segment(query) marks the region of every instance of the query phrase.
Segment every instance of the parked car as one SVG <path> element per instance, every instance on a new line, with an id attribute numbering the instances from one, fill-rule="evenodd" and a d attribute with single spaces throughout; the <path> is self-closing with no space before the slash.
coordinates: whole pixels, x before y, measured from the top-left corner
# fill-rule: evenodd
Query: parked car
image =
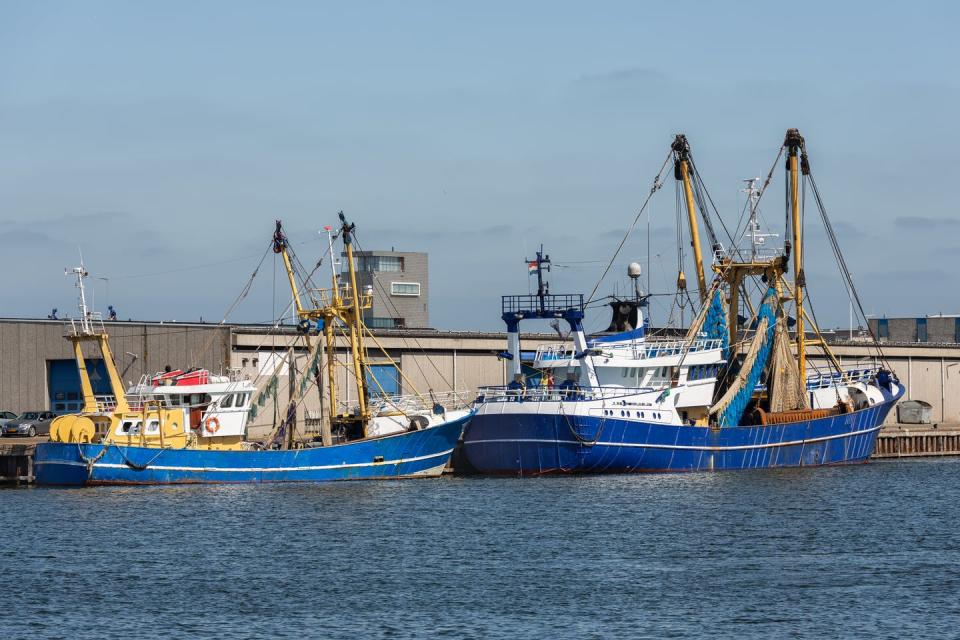
<path id="1" fill-rule="evenodd" d="M 49 435 L 50 426 L 54 418 L 56 417 L 54 413 L 47 411 L 28 411 L 13 419 L 6 423 L 3 427 L 3 435 L 8 436 L 24 436 L 33 437 L 39 435 Z"/>
<path id="2" fill-rule="evenodd" d="M 4 426 L 11 420 L 15 419 L 17 417 L 15 413 L 8 411 L 0 411 L 0 436 L 3 433 L 2 428 Z"/>

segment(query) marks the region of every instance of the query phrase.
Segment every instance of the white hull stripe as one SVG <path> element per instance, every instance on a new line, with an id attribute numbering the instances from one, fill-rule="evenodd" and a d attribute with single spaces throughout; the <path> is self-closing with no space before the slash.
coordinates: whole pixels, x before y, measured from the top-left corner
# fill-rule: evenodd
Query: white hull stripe
<path id="1" fill-rule="evenodd" d="M 472 445 L 492 443 L 523 443 L 583 445 L 589 447 L 596 447 L 601 446 L 616 447 L 685 450 L 708 451 L 729 451 L 774 448 L 807 444 L 867 434 L 878 430 L 882 427 L 878 426 L 873 428 L 841 434 L 792 441 L 768 443 L 753 445 L 713 446 L 652 444 L 617 442 L 597 442 L 593 444 L 585 443 L 575 440 L 543 439 L 493 439 L 470 441 L 465 441 L 464 445 Z"/>
<path id="2" fill-rule="evenodd" d="M 210 472 L 265 473 L 278 473 L 329 470 L 336 469 L 371 467 L 405 464 L 445 456 L 452 454 L 453 449 L 439 453 L 403 459 L 364 463 L 345 463 L 337 465 L 323 465 L 288 467 L 249 467 L 245 468 L 233 467 L 198 467 L 152 464 L 145 470 L 154 471 L 180 471 L 201 473 Z M 44 460 L 36 462 L 37 465 L 66 465 L 86 467 L 86 463 L 79 461 Z M 99 468 L 126 469 L 131 467 L 125 464 L 96 462 L 93 466 Z"/>

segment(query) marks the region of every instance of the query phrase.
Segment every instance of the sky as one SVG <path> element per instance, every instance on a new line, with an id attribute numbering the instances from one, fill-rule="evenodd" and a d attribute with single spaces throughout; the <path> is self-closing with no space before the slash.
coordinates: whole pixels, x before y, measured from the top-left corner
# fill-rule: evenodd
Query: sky
<path id="1" fill-rule="evenodd" d="M 542 242 L 556 266 L 550 275 L 552 292 L 590 292 L 641 206 L 677 132 L 686 133 L 703 180 L 728 227 L 736 227 L 744 203 L 741 179 L 767 175 L 788 127 L 804 134 L 813 170 L 868 315 L 908 316 L 959 312 L 960 215 L 950 176 L 958 173 L 959 50 L 953 33 L 960 7 L 947 2 L 890 2 L 723 3 L 410 2 L 0 2 L 0 317 L 45 317 L 53 307 L 75 313 L 75 290 L 62 271 L 84 257 L 98 310 L 114 304 L 122 319 L 222 321 L 267 250 L 276 218 L 282 220 L 302 262 L 313 263 L 326 248 L 319 230 L 343 210 L 355 222 L 362 248 L 429 252 L 431 325 L 440 329 L 501 329 L 499 297 L 531 287 L 524 263 Z M 635 260 L 649 270 L 654 325 L 669 320 L 677 265 L 675 182 L 669 174 L 598 289 L 600 295 L 627 291 L 626 264 Z M 849 302 L 812 206 L 807 206 L 806 227 L 809 295 L 823 327 L 847 326 Z M 236 322 L 269 322 L 290 301 L 281 267 L 269 252 L 249 293 L 226 318 Z M 784 232 L 783 169 L 779 167 L 760 208 L 772 232 Z M 590 314 L 587 329 L 605 328 L 605 311 Z"/>

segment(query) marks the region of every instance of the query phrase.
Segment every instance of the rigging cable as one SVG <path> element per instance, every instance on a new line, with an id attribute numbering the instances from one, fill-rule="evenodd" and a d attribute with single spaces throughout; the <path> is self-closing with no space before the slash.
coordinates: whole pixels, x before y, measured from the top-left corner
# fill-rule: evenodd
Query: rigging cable
<path id="1" fill-rule="evenodd" d="M 587 300 L 587 305 L 591 302 L 600 286 L 626 242 L 649 203 L 652 197 L 661 187 L 663 183 L 663 174 L 673 155 L 672 149 L 668 154 L 660 170 L 654 180 L 647 197 L 621 241 Z"/>
<path id="2" fill-rule="evenodd" d="M 835 232 L 824 205 L 817 184 L 811 172 L 808 177 L 819 212 L 823 221 L 827 236 L 840 270 L 848 286 L 849 291 L 858 310 L 866 325 L 879 357 L 888 370 L 892 370 L 881 345 L 868 321 L 858 292 L 854 284 L 852 276 L 841 251 Z"/>

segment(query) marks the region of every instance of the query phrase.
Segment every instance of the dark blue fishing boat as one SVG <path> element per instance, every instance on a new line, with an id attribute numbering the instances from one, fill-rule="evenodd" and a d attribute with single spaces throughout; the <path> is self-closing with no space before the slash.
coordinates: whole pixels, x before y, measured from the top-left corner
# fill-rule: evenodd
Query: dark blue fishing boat
<path id="1" fill-rule="evenodd" d="M 786 152 L 790 226 L 783 251 L 770 255 L 758 241 L 756 212 L 762 191 L 750 193 L 748 230 L 750 249 L 725 252 L 713 233 L 705 205 L 704 190 L 684 137 L 678 135 L 671 149 L 676 180 L 685 204 L 696 270 L 700 310 L 685 333 L 668 338 L 648 336 L 643 317 L 644 296 L 613 300 L 614 318 L 607 333 L 589 338 L 583 333 L 584 296 L 549 294 L 541 275 L 550 258 L 537 255 L 538 294 L 503 297 L 502 318 L 508 327 L 508 351 L 502 355 L 509 360 L 514 379 L 509 386 L 482 388 L 476 403 L 476 414 L 464 434 L 464 457 L 479 473 L 529 475 L 560 473 L 697 471 L 828 465 L 864 462 L 870 457 L 883 421 L 905 390 L 884 363 L 878 344 L 876 366 L 843 369 L 814 325 L 815 340 L 805 330 L 801 181 L 809 182 L 847 288 L 859 308 L 859 300 L 810 172 L 803 137 L 790 129 L 780 152 Z M 563 319 L 569 326 L 572 343 L 539 348 L 533 364 L 541 384 L 529 387 L 522 376 L 519 325 L 524 319 Z M 713 246 L 713 282 L 707 282 L 700 250 L 698 210 Z M 677 296 L 688 295 L 681 257 Z M 763 293 L 756 305 L 741 305 L 753 289 Z M 816 343 L 816 361 L 807 358 L 808 342 Z M 639 265 L 632 264 L 629 276 L 639 278 Z M 663 183 L 658 175 L 652 194 Z M 787 279 L 792 257 L 793 278 Z"/>

